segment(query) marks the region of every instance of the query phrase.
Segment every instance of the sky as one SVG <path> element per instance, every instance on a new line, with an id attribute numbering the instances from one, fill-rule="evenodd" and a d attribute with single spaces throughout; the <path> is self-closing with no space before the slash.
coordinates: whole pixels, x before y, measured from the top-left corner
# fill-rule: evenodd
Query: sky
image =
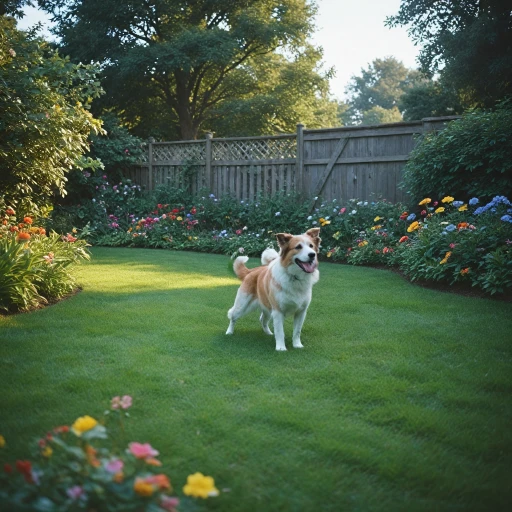
<path id="1" fill-rule="evenodd" d="M 400 0 L 317 0 L 318 12 L 315 22 L 317 29 L 312 39 L 313 45 L 322 47 L 324 51 L 324 69 L 335 68 L 335 76 L 330 81 L 331 92 L 334 98 L 341 100 L 346 98 L 345 89 L 352 76 L 359 75 L 362 68 L 366 68 L 374 59 L 393 56 L 410 68 L 417 68 L 416 58 L 420 49 L 414 46 L 404 28 L 388 28 L 384 26 L 385 17 L 398 13 Z M 43 33 L 46 37 L 51 37 L 48 29 L 51 23 L 46 15 L 34 8 L 27 7 L 25 11 L 26 15 L 18 24 L 19 28 L 25 29 L 41 21 L 46 29 Z"/>

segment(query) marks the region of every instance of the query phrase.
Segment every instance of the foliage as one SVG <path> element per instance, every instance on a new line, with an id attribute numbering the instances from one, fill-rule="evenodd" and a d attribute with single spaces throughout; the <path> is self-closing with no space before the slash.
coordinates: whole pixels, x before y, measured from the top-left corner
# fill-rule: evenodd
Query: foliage
<path id="1" fill-rule="evenodd" d="M 406 90 L 399 100 L 399 107 L 403 114 L 404 121 L 420 120 L 429 117 L 436 117 L 458 115 L 463 113 L 463 103 L 454 89 L 446 86 L 440 81 L 429 80 L 425 80 L 416 84 L 412 87 Z"/>
<path id="2" fill-rule="evenodd" d="M 422 71 L 431 75 L 438 72 L 444 82 L 464 94 L 477 106 L 493 107 L 495 102 L 512 93 L 512 55 L 510 51 L 512 43 L 512 25 L 510 21 L 510 4 L 503 0 L 490 0 L 483 2 L 476 2 L 453 0 L 442 2 L 433 2 L 429 0 L 402 0 L 398 14 L 387 18 L 386 23 L 390 26 L 408 26 L 413 42 L 421 47 L 419 58 Z"/>
<path id="3" fill-rule="evenodd" d="M 140 135 L 162 136 L 168 138 L 195 139 L 202 130 L 211 131 L 225 103 L 247 99 L 272 104 L 276 97 L 274 92 L 267 98 L 264 93 L 256 100 L 248 87 L 252 79 L 247 73 L 260 57 L 275 55 L 279 48 L 281 55 L 302 54 L 313 27 L 312 23 L 315 7 L 307 0 L 237 0 L 227 3 L 223 1 L 158 0 L 149 9 L 146 0 L 129 0 L 121 14 L 117 0 L 74 1 L 70 0 L 40 0 L 39 4 L 50 14 L 57 25 L 56 33 L 61 39 L 63 48 L 77 61 L 99 61 L 103 66 L 107 94 L 103 107 L 116 111 Z M 309 52 L 307 59 L 297 58 L 295 76 L 307 62 L 308 75 L 304 80 L 311 85 L 313 80 L 326 82 L 326 78 L 312 78 L 320 55 Z M 316 104 L 316 86 L 307 94 L 307 89 L 301 86 L 301 94 Z M 278 75 L 285 79 L 291 66 L 292 60 L 283 63 Z M 156 124 L 160 133 L 151 133 L 150 128 Z M 235 75 L 246 79 L 235 83 Z"/>
<path id="4" fill-rule="evenodd" d="M 50 300 L 59 299 L 76 289 L 77 284 L 72 272 L 72 267 L 79 261 L 89 259 L 85 240 L 79 240 L 72 234 L 61 236 L 54 232 L 47 236 L 45 229 L 34 225 L 31 217 L 24 217 L 22 222 L 17 222 L 14 210 L 8 207 L 2 218 L 3 222 L 0 228 L 0 310 L 9 311 L 27 310 L 45 304 Z"/>
<path id="5" fill-rule="evenodd" d="M 127 410 L 132 406 L 132 399 L 128 394 L 122 397 L 116 396 L 111 400 L 110 409 L 105 412 L 104 422 L 108 428 L 89 415 L 80 417 L 71 425 L 58 426 L 34 443 L 32 460 L 17 460 L 14 466 L 10 463 L 4 464 L 4 472 L 0 476 L 0 497 L 2 504 L 14 507 L 18 510 L 63 511 L 83 509 L 101 511 L 124 510 L 178 512 L 179 499 L 170 495 L 172 490 L 169 477 L 157 470 L 162 464 L 158 459 L 159 452 L 148 443 L 130 442 L 125 449 L 124 419 L 129 416 Z M 183 490 L 186 495 L 203 498 L 219 495 L 212 478 L 198 473 L 189 476 Z M 3 446 L 6 440 L 1 436 Z"/>
<path id="6" fill-rule="evenodd" d="M 404 187 L 415 202 L 426 196 L 440 196 L 450 193 L 465 201 L 474 195 L 486 200 L 498 194 L 512 196 L 512 104 L 509 100 L 499 103 L 495 111 L 475 109 L 466 112 L 461 119 L 450 122 L 445 129 L 439 132 L 427 133 L 412 152 L 404 171 Z"/>
<path id="7" fill-rule="evenodd" d="M 387 57 L 383 59 L 376 59 L 365 69 L 361 69 L 361 75 L 352 77 L 347 89 L 349 96 L 350 109 L 349 113 L 351 124 L 357 124 L 365 121 L 365 116 L 371 116 L 371 122 L 378 122 L 381 118 L 387 120 L 401 120 L 401 116 L 397 109 L 400 99 L 406 90 L 422 80 L 422 75 L 417 71 L 406 68 L 402 62 L 398 61 L 393 57 Z"/>
<path id="8" fill-rule="evenodd" d="M 65 194 L 66 175 L 71 167 L 97 167 L 99 163 L 82 157 L 88 149 L 87 139 L 90 133 L 101 133 L 101 123 L 92 117 L 89 111 L 91 99 L 100 96 L 101 89 L 96 77 L 98 67 L 91 65 L 73 64 L 66 58 L 62 58 L 33 32 L 26 33 L 17 30 L 13 19 L 0 17 L 0 84 L 0 109 L 2 116 L 0 123 L 0 208 L 10 205 L 16 207 L 22 214 L 35 213 L 41 208 L 49 204 L 56 188 L 61 195 Z"/>

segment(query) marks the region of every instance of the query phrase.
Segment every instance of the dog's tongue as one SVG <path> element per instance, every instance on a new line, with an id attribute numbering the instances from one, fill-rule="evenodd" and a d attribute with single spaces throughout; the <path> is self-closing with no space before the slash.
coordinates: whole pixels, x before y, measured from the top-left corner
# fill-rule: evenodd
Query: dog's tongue
<path id="1" fill-rule="evenodd" d="M 316 262 L 310 262 L 312 263 L 305 262 L 301 262 L 301 266 L 304 271 L 308 273 L 313 273 L 316 268 Z"/>

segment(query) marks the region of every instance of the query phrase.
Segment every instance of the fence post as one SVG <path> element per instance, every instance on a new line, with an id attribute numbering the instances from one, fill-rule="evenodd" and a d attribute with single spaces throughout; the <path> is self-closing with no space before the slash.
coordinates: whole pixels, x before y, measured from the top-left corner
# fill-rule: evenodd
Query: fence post
<path id="1" fill-rule="evenodd" d="M 153 189 L 153 144 L 156 140 L 152 137 L 149 137 L 148 142 L 148 191 L 152 191 Z"/>
<path id="2" fill-rule="evenodd" d="M 207 131 L 206 136 L 205 161 L 205 176 L 206 184 L 208 188 L 210 193 L 213 193 L 213 181 L 211 161 L 212 161 L 212 143 L 213 133 Z"/>
<path id="3" fill-rule="evenodd" d="M 303 134 L 304 125 L 298 122 L 297 127 L 297 131 L 296 140 L 297 144 L 296 155 L 296 171 L 297 181 L 295 185 L 297 192 L 301 194 L 304 192 L 304 132 Z"/>

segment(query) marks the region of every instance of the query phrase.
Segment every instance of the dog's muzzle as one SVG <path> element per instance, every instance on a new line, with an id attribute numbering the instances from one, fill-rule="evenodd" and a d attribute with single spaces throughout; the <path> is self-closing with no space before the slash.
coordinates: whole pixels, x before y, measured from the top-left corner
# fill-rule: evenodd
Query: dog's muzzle
<path id="1" fill-rule="evenodd" d="M 305 262 L 295 258 L 295 262 L 304 272 L 309 273 L 313 273 L 317 267 L 316 255 L 315 253 L 311 253 L 310 255 L 309 253 L 310 261 Z"/>

